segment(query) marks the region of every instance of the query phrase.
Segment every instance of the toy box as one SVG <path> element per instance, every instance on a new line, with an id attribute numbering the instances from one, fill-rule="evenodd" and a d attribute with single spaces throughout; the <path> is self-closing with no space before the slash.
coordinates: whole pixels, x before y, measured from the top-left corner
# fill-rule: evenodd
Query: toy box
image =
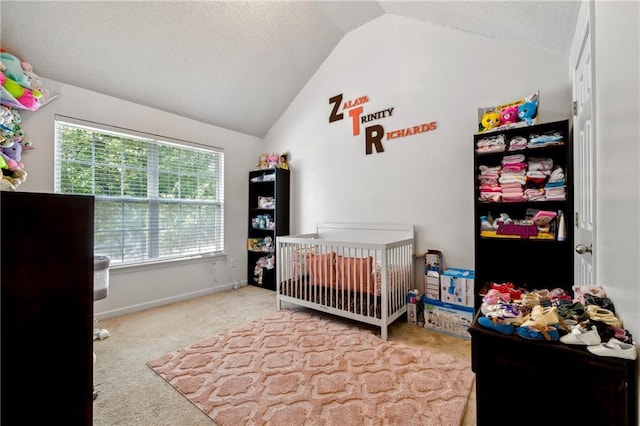
<path id="1" fill-rule="evenodd" d="M 418 290 L 410 290 L 407 296 L 407 322 L 419 325 L 424 325 L 423 304 L 422 302 L 423 298 L 423 294 L 419 294 Z"/>
<path id="2" fill-rule="evenodd" d="M 465 269 L 449 268 L 440 275 L 440 301 L 467 307 L 474 307 L 474 271 Z"/>
<path id="3" fill-rule="evenodd" d="M 425 296 L 434 299 L 440 299 L 440 274 L 443 269 L 443 263 L 442 252 L 435 250 L 429 250 L 425 253 L 424 276 L 424 280 Z"/>
<path id="4" fill-rule="evenodd" d="M 440 276 L 439 272 L 435 271 L 426 271 L 424 277 L 425 296 L 432 299 L 440 299 Z"/>
<path id="5" fill-rule="evenodd" d="M 424 298 L 424 328 L 439 331 L 448 334 L 467 339 L 471 339 L 467 329 L 473 320 L 474 312 L 473 308 L 469 307 L 446 303 L 436 300 Z"/>
<path id="6" fill-rule="evenodd" d="M 527 126 L 531 126 L 538 123 L 539 95 L 539 90 L 527 97 L 508 102 L 501 105 L 478 108 L 478 133 L 502 131 L 505 130 Z"/>

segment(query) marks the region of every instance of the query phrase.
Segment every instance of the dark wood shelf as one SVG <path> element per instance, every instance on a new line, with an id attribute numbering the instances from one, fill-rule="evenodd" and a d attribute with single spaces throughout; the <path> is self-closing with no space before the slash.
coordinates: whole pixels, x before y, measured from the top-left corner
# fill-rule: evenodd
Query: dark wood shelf
<path id="1" fill-rule="evenodd" d="M 553 122 L 489 133 L 474 134 L 474 183 L 475 277 L 476 311 L 482 302 L 478 291 L 490 282 L 513 282 L 516 286 L 528 289 L 553 288 L 560 287 L 571 293 L 573 284 L 573 186 L 572 143 L 568 120 Z M 490 167 L 500 165 L 503 157 L 516 154 L 524 154 L 526 164 L 530 158 L 549 158 L 553 160 L 553 164 L 562 168 L 565 179 L 565 200 L 550 200 L 507 202 L 491 202 L 481 201 L 478 176 L 482 165 Z M 512 238 L 501 238 L 481 235 L 480 217 L 490 215 L 496 220 L 503 212 L 514 220 L 524 220 L 528 209 L 541 210 L 562 211 L 565 223 L 565 241 L 557 241 L 557 227 L 553 233 L 556 239 Z M 514 151 L 483 153 L 475 152 L 477 141 L 483 138 L 500 134 L 504 135 L 506 144 L 514 137 L 518 136 L 528 138 L 535 134 L 544 134 L 550 132 L 560 132 L 563 137 L 563 143 Z"/>
<path id="2" fill-rule="evenodd" d="M 92 425 L 93 400 L 93 327 L 94 199 L 93 195 L 68 195 L 20 192 L 0 192 L 1 238 L 2 267 L 0 271 L 1 305 L 1 424 L 41 424 Z"/>
<path id="3" fill-rule="evenodd" d="M 274 251 L 265 251 L 247 250 L 247 279 L 249 284 L 275 290 L 276 286 L 275 279 L 275 240 L 277 236 L 289 234 L 290 218 L 290 171 L 285 169 L 264 169 L 249 172 L 249 192 L 248 209 L 249 213 L 248 226 L 248 238 L 262 239 L 271 236 L 274 247 Z M 254 227 L 253 220 L 259 216 L 268 216 L 273 223 L 273 228 L 263 227 Z M 273 197 L 275 205 L 273 208 L 261 208 L 259 202 L 259 197 Z M 262 267 L 257 272 L 256 265 L 264 258 L 269 258 L 269 265 L 273 264 L 272 268 Z M 269 176 L 268 180 L 261 180 L 265 176 Z M 256 178 L 261 179 L 260 181 L 252 182 Z"/>
<path id="4" fill-rule="evenodd" d="M 557 341 L 542 341 L 528 340 L 516 335 L 505 335 L 478 325 L 478 319 L 482 314 L 478 313 L 468 330 L 471 335 L 472 369 L 476 375 L 477 425 L 494 425 L 496 421 L 496 397 L 505 403 L 504 394 L 522 395 L 522 398 L 510 398 L 508 403 L 500 404 L 499 417 L 506 419 L 518 419 L 517 424 L 538 424 L 541 418 L 548 419 L 549 423 L 561 425 L 585 424 L 592 425 L 611 425 L 634 426 L 638 424 L 637 389 L 638 362 L 614 357 L 602 357 L 592 354 L 583 346 L 568 345 Z M 540 391 L 556 402 L 545 402 L 539 416 L 523 417 L 523 408 L 530 393 Z"/>

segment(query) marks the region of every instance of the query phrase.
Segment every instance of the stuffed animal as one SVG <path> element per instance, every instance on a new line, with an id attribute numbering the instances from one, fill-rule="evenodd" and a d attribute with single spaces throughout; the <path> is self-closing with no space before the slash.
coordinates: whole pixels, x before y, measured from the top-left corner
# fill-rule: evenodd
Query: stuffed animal
<path id="1" fill-rule="evenodd" d="M 13 142 L 13 136 L 15 125 L 14 115 L 12 112 L 11 108 L 4 106 L 0 106 L 0 146 L 10 146 Z"/>
<path id="2" fill-rule="evenodd" d="M 5 51 L 0 52 L 0 60 L 3 66 L 3 71 L 6 76 L 14 81 L 18 84 L 26 88 L 32 88 L 31 83 L 28 76 L 24 72 L 20 59 L 13 55 Z"/>
<path id="3" fill-rule="evenodd" d="M 13 134 L 13 140 L 14 144 L 21 144 L 23 140 L 24 136 L 24 132 L 21 126 L 17 125 L 14 125 Z"/>
<path id="4" fill-rule="evenodd" d="M 29 87 L 33 87 L 42 88 L 42 82 L 39 76 L 34 72 L 31 64 L 27 62 L 21 62 L 21 67 L 23 72 L 27 78 L 30 85 Z"/>
<path id="5" fill-rule="evenodd" d="M 519 106 L 518 111 L 518 117 L 521 121 L 525 121 L 529 125 L 533 125 L 533 120 L 536 116 L 537 110 L 537 103 L 529 101 Z"/>
<path id="6" fill-rule="evenodd" d="M 25 152 L 29 151 L 34 149 L 33 145 L 33 141 L 29 138 L 23 138 L 21 142 L 20 142 L 22 146 L 22 151 Z"/>
<path id="7" fill-rule="evenodd" d="M 11 172 L 2 171 L 2 177 L 0 180 L 0 190 L 4 191 L 8 191 L 15 192 L 18 186 L 26 180 L 27 174 L 25 170 L 19 170 Z"/>
<path id="8" fill-rule="evenodd" d="M 0 148 L 0 156 L 4 161 L 6 165 L 1 168 L 6 168 L 13 172 L 16 171 L 21 170 L 25 167 L 21 161 L 22 151 L 22 145 L 19 143 L 15 143 L 9 147 L 4 147 Z"/>
<path id="9" fill-rule="evenodd" d="M 19 125 L 22 121 L 19 112 L 13 108 L 5 106 L 0 106 L 0 148 L 9 147 L 16 143 L 22 143 L 25 148 L 24 139 L 24 132 L 21 126 Z"/>
<path id="10" fill-rule="evenodd" d="M 40 92 L 41 96 L 39 99 L 40 108 L 49 102 L 54 99 L 59 95 L 52 94 L 48 89 L 44 89 L 41 78 L 33 71 L 33 68 L 30 63 L 26 62 L 22 62 L 21 64 L 25 75 L 27 76 L 31 84 L 32 89 Z"/>
<path id="11" fill-rule="evenodd" d="M 269 168 L 276 168 L 279 161 L 279 157 L 275 152 L 271 152 L 273 153 L 268 154 L 266 159 L 268 167 Z"/>
<path id="12" fill-rule="evenodd" d="M 267 158 L 267 154 L 264 153 L 260 155 L 259 160 L 256 166 L 256 170 L 259 170 L 268 168 Z"/>
<path id="13" fill-rule="evenodd" d="M 289 167 L 287 159 L 288 157 L 288 153 L 286 152 L 284 152 L 280 155 L 277 167 L 283 169 L 289 170 Z"/>
<path id="14" fill-rule="evenodd" d="M 487 130 L 495 127 L 499 125 L 500 121 L 500 114 L 494 111 L 491 111 L 484 113 L 482 119 L 481 118 L 481 123 L 484 129 Z"/>
<path id="15" fill-rule="evenodd" d="M 15 81 L 8 77 L 4 73 L 0 73 L 0 84 L 3 88 L 2 99 L 2 104 L 30 110 L 37 110 L 39 107 L 39 103 L 38 98 L 42 96 L 39 91 L 26 88 L 22 86 Z M 11 102 L 15 99 L 15 103 Z"/>
<path id="16" fill-rule="evenodd" d="M 514 106 L 503 108 L 500 114 L 500 126 L 511 123 L 515 123 L 518 119 L 518 107 Z"/>

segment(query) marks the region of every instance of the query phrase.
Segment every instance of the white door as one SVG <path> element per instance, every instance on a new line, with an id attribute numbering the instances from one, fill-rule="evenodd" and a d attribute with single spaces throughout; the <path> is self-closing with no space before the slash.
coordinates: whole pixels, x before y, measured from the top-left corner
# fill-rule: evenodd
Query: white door
<path id="1" fill-rule="evenodd" d="M 574 279 L 576 285 L 587 285 L 594 284 L 597 251 L 593 244 L 596 236 L 596 218 L 595 199 L 596 181 L 595 176 L 596 170 L 595 157 L 596 151 L 594 105 L 593 77 L 591 23 L 591 15 L 589 3 L 583 4 L 583 9 L 587 13 L 581 13 L 576 28 L 576 33 L 570 54 L 574 113 L 573 129 L 574 169 L 574 240 L 575 244 L 574 265 Z"/>

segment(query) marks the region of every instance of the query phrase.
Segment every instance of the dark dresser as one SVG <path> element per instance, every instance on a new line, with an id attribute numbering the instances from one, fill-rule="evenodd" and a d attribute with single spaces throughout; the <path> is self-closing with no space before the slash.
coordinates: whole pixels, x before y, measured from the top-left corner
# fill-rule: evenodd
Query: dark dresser
<path id="1" fill-rule="evenodd" d="M 1 393 L 1 425 L 39 425 L 52 424 L 88 426 L 92 424 L 93 313 L 94 213 L 94 197 L 88 196 L 17 192 L 0 192 L 1 250 L 0 286 L 1 290 L 1 348 L 0 371 Z"/>
<path id="2" fill-rule="evenodd" d="M 471 335 L 472 357 L 472 369 L 476 375 L 477 425 L 511 424 L 598 425 L 619 425 L 634 426 L 638 425 L 637 389 L 638 361 L 609 357 L 601 357 L 590 353 L 585 346 L 568 345 L 557 341 L 530 341 L 515 334 L 508 336 L 481 326 L 477 323 L 479 312 L 468 330 Z"/>

